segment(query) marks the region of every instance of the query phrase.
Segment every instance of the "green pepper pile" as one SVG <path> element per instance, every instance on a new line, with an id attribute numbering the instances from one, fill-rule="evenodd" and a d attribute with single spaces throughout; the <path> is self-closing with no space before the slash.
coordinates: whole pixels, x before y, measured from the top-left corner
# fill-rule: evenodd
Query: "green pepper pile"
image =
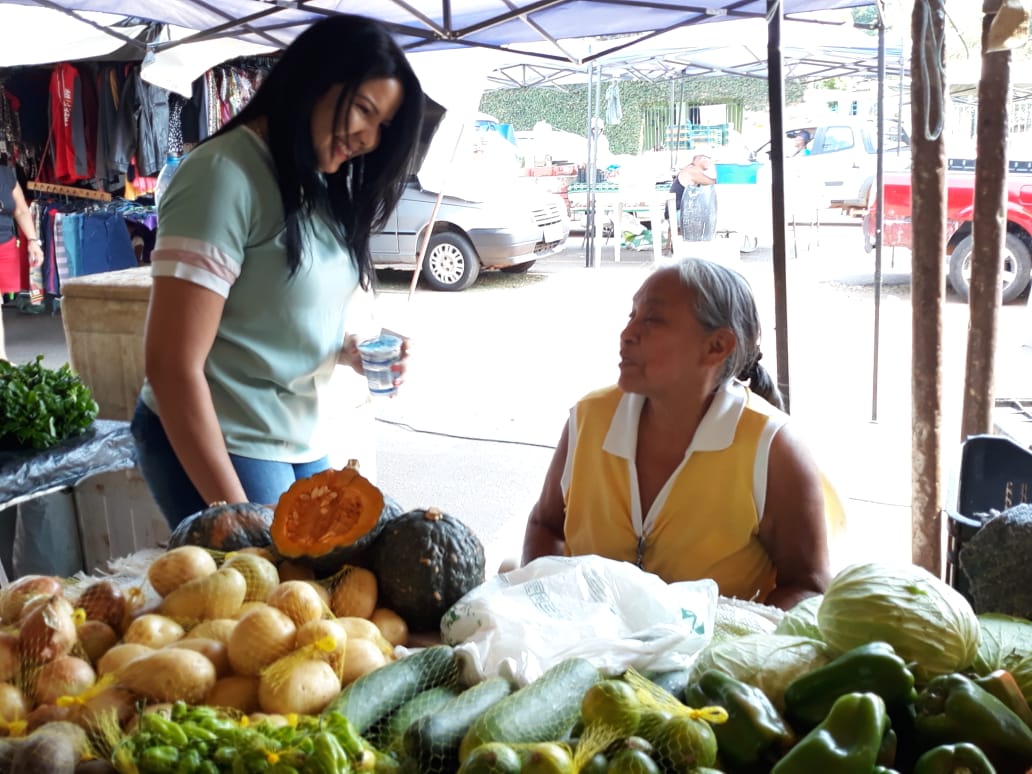
<path id="1" fill-rule="evenodd" d="M 167 716 L 157 711 L 141 714 L 137 729 L 116 746 L 110 759 L 121 774 L 250 774 L 254 772 L 273 774 L 339 774 L 376 770 L 380 756 L 361 737 L 347 718 L 337 713 L 330 713 L 322 718 L 302 717 L 279 727 L 263 722 L 252 725 L 238 721 L 211 707 L 190 706 L 178 701 Z"/>

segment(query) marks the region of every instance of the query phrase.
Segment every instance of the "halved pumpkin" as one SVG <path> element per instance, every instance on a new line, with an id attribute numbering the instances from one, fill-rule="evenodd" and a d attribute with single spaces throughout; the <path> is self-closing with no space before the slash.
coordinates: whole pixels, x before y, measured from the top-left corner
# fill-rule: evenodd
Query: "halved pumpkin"
<path id="1" fill-rule="evenodd" d="M 339 470 L 330 469 L 297 481 L 281 496 L 275 508 L 271 531 L 273 545 L 281 556 L 293 559 L 304 557 L 321 557 L 343 546 L 349 546 L 372 530 L 376 525 L 384 505 L 384 499 L 381 491 L 359 473 L 357 461 L 351 460 L 346 468 Z"/>

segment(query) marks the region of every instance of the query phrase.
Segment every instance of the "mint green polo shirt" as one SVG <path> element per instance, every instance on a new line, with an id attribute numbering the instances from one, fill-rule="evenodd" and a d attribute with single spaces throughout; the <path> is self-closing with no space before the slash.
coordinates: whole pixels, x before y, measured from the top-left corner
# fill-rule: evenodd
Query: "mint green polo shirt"
<path id="1" fill-rule="evenodd" d="M 348 301 L 358 285 L 358 273 L 350 252 L 335 238 L 327 223 L 316 215 L 302 227 L 304 246 L 301 266 L 292 277 L 287 266 L 285 219 L 272 157 L 263 141 L 251 129 L 242 126 L 197 146 L 182 162 L 160 202 L 157 240 L 152 255 L 153 277 L 177 277 L 203 286 L 225 298 L 224 312 L 204 368 L 228 451 L 242 456 L 295 463 L 315 460 L 327 453 L 329 439 L 319 432 L 319 395 L 326 389 L 342 345 Z M 150 385 L 145 382 L 140 396 L 153 411 L 161 413 Z"/>

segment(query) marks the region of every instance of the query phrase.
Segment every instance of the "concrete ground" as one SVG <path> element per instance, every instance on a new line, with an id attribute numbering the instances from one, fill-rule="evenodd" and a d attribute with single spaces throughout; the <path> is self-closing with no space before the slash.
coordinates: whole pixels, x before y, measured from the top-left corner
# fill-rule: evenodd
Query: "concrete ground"
<path id="1" fill-rule="evenodd" d="M 623 251 L 618 265 L 607 246 L 601 267 L 587 269 L 579 234 L 561 255 L 542 260 L 526 275 L 487 273 L 471 288 L 456 295 L 420 289 L 408 300 L 408 273 L 383 272 L 373 310 L 376 324 L 412 335 L 413 357 L 407 382 L 397 399 L 367 401 L 357 376 L 340 376 L 338 410 L 329 422 L 340 439 L 340 457 L 358 456 L 383 489 L 408 507 L 437 505 L 471 525 L 485 543 L 490 568 L 520 552 L 523 528 L 571 404 L 586 391 L 615 381 L 618 337 L 629 310 L 630 298 L 652 267 L 652 252 Z M 835 546 L 835 566 L 858 560 L 910 561 L 911 497 L 911 318 L 908 255 L 885 256 L 875 383 L 873 256 L 864 253 L 857 220 L 827 218 L 818 230 L 802 227 L 789 237 L 788 322 L 792 415 L 846 503 L 850 532 Z M 948 470 L 958 448 L 966 340 L 967 306 L 950 293 L 944 306 L 943 434 Z M 995 394 L 1015 398 L 1032 398 L 1032 350 L 1026 348 L 1029 312 L 1023 301 L 1000 310 Z M 58 365 L 68 357 L 60 317 L 24 315 L 4 308 L 8 355 L 18 363 L 43 352 L 47 363 Z M 770 250 L 741 254 L 734 247 L 718 251 L 752 282 L 765 326 L 764 366 L 776 373 L 773 277 Z"/>

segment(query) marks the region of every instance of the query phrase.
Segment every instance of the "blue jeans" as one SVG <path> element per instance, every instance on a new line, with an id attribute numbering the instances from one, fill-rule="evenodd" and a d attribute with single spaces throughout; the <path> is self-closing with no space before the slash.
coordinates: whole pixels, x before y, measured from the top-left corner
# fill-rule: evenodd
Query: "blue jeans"
<path id="1" fill-rule="evenodd" d="M 174 452 L 158 415 L 138 399 L 131 425 L 139 467 L 158 506 L 172 530 L 185 518 L 208 506 L 189 478 Z M 308 477 L 329 467 L 328 457 L 306 463 L 291 463 L 256 459 L 230 454 L 230 459 L 250 502 L 274 505 L 294 481 Z"/>

